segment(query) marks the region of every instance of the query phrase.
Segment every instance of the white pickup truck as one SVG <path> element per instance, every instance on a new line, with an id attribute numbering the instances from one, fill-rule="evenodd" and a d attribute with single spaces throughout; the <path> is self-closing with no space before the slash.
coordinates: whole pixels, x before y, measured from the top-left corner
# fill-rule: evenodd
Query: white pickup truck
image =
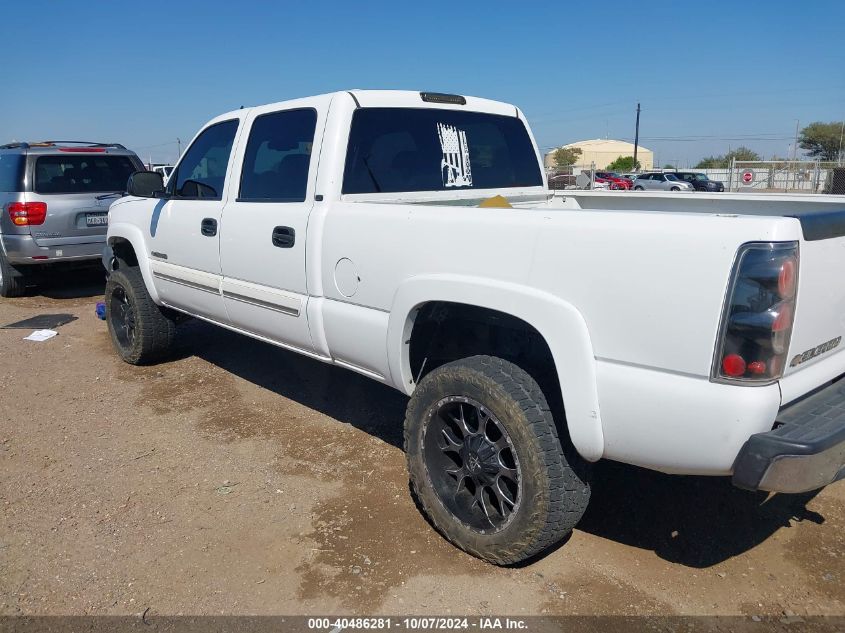
<path id="1" fill-rule="evenodd" d="M 672 473 L 728 475 L 742 488 L 796 493 L 822 487 L 845 476 L 845 359 L 840 342 L 845 326 L 845 201 L 831 197 L 807 197 L 589 192 L 555 197 L 547 188 L 540 157 L 522 112 L 513 105 L 458 95 L 396 91 L 350 91 L 242 109 L 214 118 L 196 135 L 164 188 L 160 175 L 137 171 L 127 183 L 128 195 L 111 204 L 105 263 L 110 273 L 106 289 L 107 322 L 116 351 L 127 363 L 148 363 L 163 358 L 173 342 L 178 320 L 186 314 L 371 377 L 411 396 L 404 425 L 407 458 L 413 490 L 435 527 L 460 548 L 496 564 L 514 564 L 560 541 L 579 522 L 590 497 L 590 462 L 606 458 Z"/>

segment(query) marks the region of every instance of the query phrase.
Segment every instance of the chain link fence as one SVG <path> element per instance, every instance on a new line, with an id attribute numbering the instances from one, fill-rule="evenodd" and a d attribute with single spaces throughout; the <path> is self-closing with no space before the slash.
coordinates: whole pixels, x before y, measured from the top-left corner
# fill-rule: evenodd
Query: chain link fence
<path id="1" fill-rule="evenodd" d="M 831 183 L 833 170 L 837 164 L 833 162 L 826 162 L 818 161 L 734 161 L 722 178 L 727 190 L 738 192 L 777 192 L 822 193 L 828 190 Z"/>

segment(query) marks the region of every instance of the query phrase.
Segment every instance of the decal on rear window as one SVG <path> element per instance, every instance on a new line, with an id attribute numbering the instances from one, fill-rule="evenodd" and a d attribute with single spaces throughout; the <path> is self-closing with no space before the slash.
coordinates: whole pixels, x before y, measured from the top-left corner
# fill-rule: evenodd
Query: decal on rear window
<path id="1" fill-rule="evenodd" d="M 437 123 L 438 134 L 442 152 L 441 169 L 444 187 L 453 187 L 472 186 L 472 177 L 468 145 L 465 131 L 444 123 Z"/>

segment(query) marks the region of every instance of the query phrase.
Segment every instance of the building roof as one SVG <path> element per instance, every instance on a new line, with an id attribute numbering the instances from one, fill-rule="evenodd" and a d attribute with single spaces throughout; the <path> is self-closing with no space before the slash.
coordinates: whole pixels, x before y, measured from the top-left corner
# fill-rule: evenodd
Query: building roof
<path id="1" fill-rule="evenodd" d="M 633 152 L 634 144 L 629 142 L 612 139 L 592 139 L 588 140 L 580 141 L 561 146 L 566 148 L 577 147 L 583 149 L 587 149 L 598 152 L 607 151 L 628 151 Z M 638 145 L 638 151 L 643 151 L 650 152 L 651 150 L 641 145 Z"/>

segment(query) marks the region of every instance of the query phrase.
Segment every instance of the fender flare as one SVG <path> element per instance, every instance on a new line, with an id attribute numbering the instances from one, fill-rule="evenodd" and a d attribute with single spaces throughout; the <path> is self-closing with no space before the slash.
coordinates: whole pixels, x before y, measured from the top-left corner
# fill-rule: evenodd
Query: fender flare
<path id="1" fill-rule="evenodd" d="M 162 305 L 153 282 L 152 274 L 149 263 L 149 258 L 145 244 L 144 234 L 139 228 L 132 224 L 119 222 L 109 226 L 107 237 L 107 245 L 112 248 L 117 240 L 127 240 L 132 246 L 138 261 L 139 268 L 145 283 L 148 292 L 155 303 Z"/>
<path id="2" fill-rule="evenodd" d="M 604 452 L 604 441 L 598 400 L 595 359 L 587 325 L 581 313 L 571 304 L 551 294 L 526 286 L 483 278 L 455 275 L 428 275 L 411 278 L 402 283 L 394 296 L 388 328 L 387 343 L 388 360 L 393 385 L 410 396 L 415 387 L 410 368 L 410 339 L 417 311 L 422 305 L 432 301 L 445 301 L 493 309 L 521 319 L 534 327 L 549 346 L 557 370 L 566 410 L 567 424 L 572 441 L 581 456 L 590 461 L 597 461 Z"/>

